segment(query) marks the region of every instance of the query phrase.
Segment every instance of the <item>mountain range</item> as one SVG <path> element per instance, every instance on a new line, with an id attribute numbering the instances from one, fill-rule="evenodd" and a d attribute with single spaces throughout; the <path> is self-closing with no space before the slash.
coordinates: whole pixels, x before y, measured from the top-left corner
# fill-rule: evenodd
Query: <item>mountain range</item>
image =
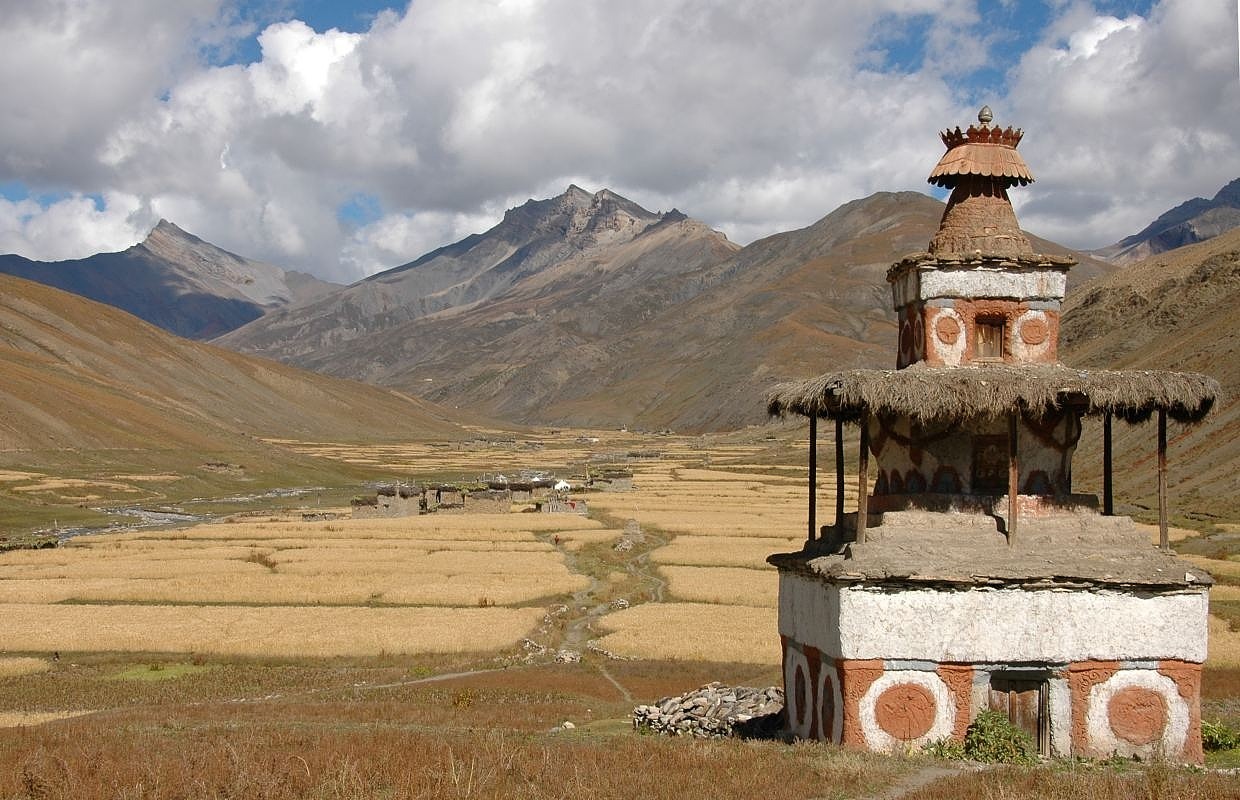
<path id="1" fill-rule="evenodd" d="M 707 430 L 734 428 L 764 420 L 763 394 L 770 383 L 839 366 L 887 366 L 894 351 L 895 327 L 884 273 L 892 261 L 927 246 L 943 212 L 943 203 L 920 193 L 879 193 L 843 206 L 807 228 L 771 236 L 742 248 L 678 210 L 656 215 L 606 189 L 592 195 L 572 185 L 562 195 L 513 208 L 496 227 L 311 302 L 281 308 L 216 340 L 218 344 L 330 374 L 400 388 L 435 402 L 524 423 Z M 1109 264 L 1083 255 L 1072 280 L 1083 281 L 1110 271 Z M 1038 250 L 1054 253 L 1068 252 L 1054 243 L 1036 239 Z"/>
<path id="2" fill-rule="evenodd" d="M 260 317 L 271 310 L 291 303 L 310 301 L 339 287 L 312 276 L 242 257 L 206 242 L 162 219 L 145 240 L 122 252 L 97 254 L 81 259 L 52 262 L 34 261 L 14 254 L 0 255 L 0 273 L 32 280 L 122 309 L 163 329 L 188 338 L 208 339 Z"/>
<path id="3" fill-rule="evenodd" d="M 140 246 L 70 263 L 81 273 L 110 274 L 114 293 L 139 296 L 122 264 L 135 265 L 139 281 L 163 270 L 190 275 L 153 279 L 160 286 L 188 285 L 273 310 L 218 339 L 221 344 L 313 368 L 317 374 L 175 337 L 127 314 L 32 282 L 0 275 L 0 452 L 245 452 L 261 462 L 289 465 L 292 455 L 268 439 L 332 441 L 462 437 L 461 412 L 530 423 L 720 430 L 764 421 L 764 389 L 774 382 L 849 366 L 890 367 L 896 334 L 884 274 L 891 261 L 925 247 L 943 211 L 942 203 L 919 193 L 880 193 L 846 204 L 809 227 L 764 238 L 743 248 L 680 212 L 653 213 L 607 190 L 590 194 L 574 186 L 555 199 L 530 201 L 508 212 L 496 227 L 345 288 L 299 281 L 294 275 L 221 251 L 164 221 Z M 1173 450 L 1196 465 L 1176 478 L 1205 506 L 1234 514 L 1240 425 L 1234 308 L 1240 303 L 1240 229 L 1119 267 L 1080 253 L 1063 316 L 1061 354 L 1070 365 L 1200 369 L 1221 379 L 1226 394 L 1205 424 L 1173 433 Z M 1117 435 L 1120 491 L 1147 500 L 1151 492 L 1149 431 L 1124 429 Z M 1090 433 L 1082 443 L 1082 478 L 1097 472 Z M 1067 252 L 1053 243 L 1031 237 L 1038 252 Z"/>
<path id="4" fill-rule="evenodd" d="M 1187 201 L 1164 213 L 1142 230 L 1108 247 L 1093 251 L 1093 255 L 1113 263 L 1124 264 L 1144 259 L 1179 247 L 1204 241 L 1240 226 L 1240 178 L 1227 183 L 1211 200 L 1199 197 Z"/>

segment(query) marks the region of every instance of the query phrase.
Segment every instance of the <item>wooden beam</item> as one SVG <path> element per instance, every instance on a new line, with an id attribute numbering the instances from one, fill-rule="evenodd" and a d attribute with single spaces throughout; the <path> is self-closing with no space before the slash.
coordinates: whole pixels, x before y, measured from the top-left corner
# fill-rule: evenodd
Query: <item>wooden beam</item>
<path id="1" fill-rule="evenodd" d="M 844 462 L 843 427 L 843 419 L 836 417 L 835 422 L 835 457 L 836 481 L 835 526 L 840 533 L 837 535 L 842 535 L 844 511 L 844 493 L 845 485 Z"/>
<path id="2" fill-rule="evenodd" d="M 859 464 L 858 487 L 858 506 L 856 528 L 856 541 L 863 544 L 866 539 L 866 530 L 868 522 L 868 484 L 869 442 L 868 426 L 869 412 L 865 411 L 862 415 L 860 422 Z"/>
<path id="3" fill-rule="evenodd" d="M 1113 414 L 1109 411 L 1104 414 L 1103 469 L 1103 514 L 1109 516 L 1114 515 L 1113 496 L 1112 428 Z"/>
<path id="4" fill-rule="evenodd" d="M 1167 479 L 1167 461 L 1166 456 L 1167 448 L 1166 413 L 1165 409 L 1160 409 L 1158 415 L 1158 491 L 1160 548 L 1165 551 L 1169 549 Z"/>
<path id="5" fill-rule="evenodd" d="M 808 531 L 807 542 L 813 542 L 816 538 L 816 503 L 817 461 L 817 415 L 811 415 L 809 421 L 809 467 L 808 490 Z"/>
<path id="6" fill-rule="evenodd" d="M 1008 544 L 1013 545 L 1016 539 L 1018 524 L 1019 463 L 1018 448 L 1018 430 L 1019 410 L 1013 410 L 1009 415 L 1009 430 L 1008 443 L 1009 465 L 1008 496 L 1009 494 L 1007 536 Z"/>

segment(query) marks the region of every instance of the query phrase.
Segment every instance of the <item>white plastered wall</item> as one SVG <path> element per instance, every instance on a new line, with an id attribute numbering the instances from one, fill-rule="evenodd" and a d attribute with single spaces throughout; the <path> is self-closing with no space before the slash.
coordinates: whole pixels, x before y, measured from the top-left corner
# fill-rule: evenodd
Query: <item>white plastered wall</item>
<path id="1" fill-rule="evenodd" d="M 826 656 L 845 659 L 902 659 L 963 663 L 1067 663 L 1085 660 L 1177 659 L 1198 664 L 1206 657 L 1207 597 L 1205 589 L 1146 596 L 1112 590 L 1077 590 L 997 588 L 973 588 L 965 590 L 907 589 L 892 591 L 863 586 L 831 584 L 794 573 L 780 572 L 779 632 L 794 641 L 817 648 Z"/>

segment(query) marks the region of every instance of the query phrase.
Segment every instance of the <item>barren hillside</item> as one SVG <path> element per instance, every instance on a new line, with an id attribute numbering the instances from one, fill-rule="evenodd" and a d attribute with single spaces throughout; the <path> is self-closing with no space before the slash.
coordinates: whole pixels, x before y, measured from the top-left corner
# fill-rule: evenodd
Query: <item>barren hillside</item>
<path id="1" fill-rule="evenodd" d="M 1212 375 L 1222 383 L 1225 396 L 1202 425 L 1185 428 L 1172 423 L 1169 432 L 1172 481 L 1180 506 L 1234 517 L 1240 510 L 1240 410 L 1240 337 L 1237 333 L 1240 303 L 1240 228 L 1201 243 L 1177 249 L 1123 267 L 1120 271 L 1069 294 L 1062 330 L 1064 361 L 1082 366 L 1190 370 Z M 1155 432 L 1153 424 L 1133 428 L 1117 424 L 1117 491 L 1150 508 L 1155 496 Z M 1099 470 L 1095 460 L 1078 459 L 1078 471 L 1083 479 L 1095 481 Z M 1083 452 L 1096 451 L 1097 442 L 1086 438 L 1082 445 Z"/>

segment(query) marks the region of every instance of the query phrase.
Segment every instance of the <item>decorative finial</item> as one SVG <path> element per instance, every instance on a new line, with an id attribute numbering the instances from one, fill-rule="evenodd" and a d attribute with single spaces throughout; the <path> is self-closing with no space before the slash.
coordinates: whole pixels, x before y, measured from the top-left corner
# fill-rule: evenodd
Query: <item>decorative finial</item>
<path id="1" fill-rule="evenodd" d="M 983 125 L 989 125 L 993 118 L 992 111 L 988 105 L 984 105 L 980 110 L 978 114 L 978 120 Z"/>

